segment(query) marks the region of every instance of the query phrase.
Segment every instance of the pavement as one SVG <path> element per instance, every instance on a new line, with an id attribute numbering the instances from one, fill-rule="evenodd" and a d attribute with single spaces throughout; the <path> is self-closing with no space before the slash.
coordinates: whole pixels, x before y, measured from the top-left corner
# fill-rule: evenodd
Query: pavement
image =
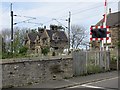
<path id="1" fill-rule="evenodd" d="M 116 71 L 111 71 L 109 72 L 101 73 L 93 74 L 85 76 L 81 76 L 73 77 L 68 79 L 56 80 L 49 81 L 42 83 L 35 83 L 37 84 L 27 86 L 19 87 L 17 88 L 44 88 L 55 89 L 53 90 L 57 89 L 55 90 L 62 89 L 63 89 L 75 86 L 84 84 L 94 82 L 103 80 L 112 78 L 117 77 L 118 77 L 118 72 Z"/>

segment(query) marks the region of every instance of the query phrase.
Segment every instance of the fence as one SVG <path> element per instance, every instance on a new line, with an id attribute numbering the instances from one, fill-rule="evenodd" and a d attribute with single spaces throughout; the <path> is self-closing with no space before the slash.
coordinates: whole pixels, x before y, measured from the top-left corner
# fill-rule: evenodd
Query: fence
<path id="1" fill-rule="evenodd" d="M 73 68 L 74 74 L 75 76 L 89 73 L 93 73 L 100 72 L 105 70 L 109 70 L 110 56 L 110 52 L 108 51 L 74 51 L 72 55 L 73 57 Z"/>

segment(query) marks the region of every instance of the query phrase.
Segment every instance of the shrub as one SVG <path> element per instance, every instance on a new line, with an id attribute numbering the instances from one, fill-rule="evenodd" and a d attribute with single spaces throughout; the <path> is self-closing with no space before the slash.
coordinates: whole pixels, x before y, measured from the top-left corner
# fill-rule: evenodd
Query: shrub
<path id="1" fill-rule="evenodd" d="M 24 46 L 23 45 L 20 49 L 19 47 L 19 53 L 15 52 L 16 53 L 8 52 L 3 52 L 2 55 L 2 59 L 11 58 L 16 57 L 20 57 L 24 55 L 26 55 L 28 48 Z"/>
<path id="2" fill-rule="evenodd" d="M 118 47 L 120 47 L 120 41 L 118 41 Z"/>
<path id="3" fill-rule="evenodd" d="M 101 72 L 103 70 L 97 65 L 98 66 L 93 65 L 89 65 L 87 68 L 87 72 L 88 74 L 97 73 Z"/>
<path id="4" fill-rule="evenodd" d="M 110 61 L 112 62 L 110 63 L 116 63 L 117 61 L 117 57 L 116 56 L 112 56 Z"/>
<path id="5" fill-rule="evenodd" d="M 50 50 L 49 51 L 49 47 L 45 47 L 43 48 L 42 49 L 42 54 L 47 55 Z"/>
<path id="6" fill-rule="evenodd" d="M 10 52 L 6 52 L 2 53 L 2 59 L 8 58 L 12 58 L 13 56 L 14 55 Z"/>
<path id="7" fill-rule="evenodd" d="M 25 55 L 27 53 L 28 49 L 27 47 L 23 46 L 19 49 L 19 54 Z"/>

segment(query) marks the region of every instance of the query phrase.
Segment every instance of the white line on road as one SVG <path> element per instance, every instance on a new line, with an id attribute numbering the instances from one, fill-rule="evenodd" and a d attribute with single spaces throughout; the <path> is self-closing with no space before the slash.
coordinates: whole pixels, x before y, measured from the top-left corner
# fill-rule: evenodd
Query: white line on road
<path id="1" fill-rule="evenodd" d="M 84 87 L 91 88 L 102 89 L 106 89 L 102 87 L 93 86 L 85 84 L 84 84 L 82 85 L 71 87 L 69 88 L 77 88 L 82 86 L 82 89 Z"/>
<path id="2" fill-rule="evenodd" d="M 106 89 L 105 88 L 96 86 L 93 86 L 85 84 L 84 85 L 80 85 L 82 86 L 90 88 L 102 89 Z"/>
<path id="3" fill-rule="evenodd" d="M 107 80 L 111 80 L 116 79 L 119 77 L 115 77 L 113 78 L 105 79 L 103 80 L 90 83 L 86 83 L 89 84 L 90 84 L 102 82 Z"/>
<path id="4" fill-rule="evenodd" d="M 81 85 L 70 87 L 71 88 L 76 88 L 81 86 L 91 88 L 95 88 L 104 89 L 106 88 L 96 86 L 88 85 L 91 84 L 102 82 L 108 80 L 117 79 L 119 77 L 113 77 L 115 78 L 106 79 L 99 81 L 94 82 Z"/>

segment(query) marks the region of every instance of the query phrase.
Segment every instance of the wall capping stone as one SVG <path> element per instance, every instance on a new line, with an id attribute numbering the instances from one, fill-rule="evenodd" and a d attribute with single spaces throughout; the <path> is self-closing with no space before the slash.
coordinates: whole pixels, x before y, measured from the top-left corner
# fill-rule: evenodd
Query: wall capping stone
<path id="1" fill-rule="evenodd" d="M 30 62 L 34 62 L 43 61 L 50 60 L 48 61 L 53 60 L 57 60 L 55 59 L 60 60 L 65 60 L 72 59 L 72 56 L 67 56 L 69 57 L 55 57 L 41 58 L 37 57 L 29 58 L 20 58 L 6 59 L 0 59 L 0 61 L 3 61 L 1 62 L 0 63 L 0 64 L 4 64 L 17 63 Z"/>

